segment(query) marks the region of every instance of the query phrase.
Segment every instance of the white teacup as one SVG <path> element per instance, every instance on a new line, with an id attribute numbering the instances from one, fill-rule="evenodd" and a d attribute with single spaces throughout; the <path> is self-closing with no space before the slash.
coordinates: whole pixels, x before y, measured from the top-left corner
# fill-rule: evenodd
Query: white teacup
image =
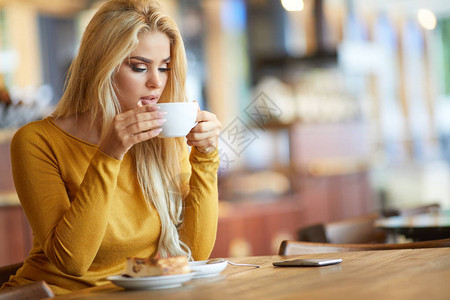
<path id="1" fill-rule="evenodd" d="M 163 111 L 168 113 L 161 118 L 168 120 L 160 127 L 164 130 L 157 136 L 162 138 L 177 137 L 183 137 L 187 135 L 193 127 L 197 124 L 196 120 L 198 108 L 198 104 L 195 102 L 174 102 L 170 103 L 161 103 L 155 104 L 160 107 L 159 111 Z"/>

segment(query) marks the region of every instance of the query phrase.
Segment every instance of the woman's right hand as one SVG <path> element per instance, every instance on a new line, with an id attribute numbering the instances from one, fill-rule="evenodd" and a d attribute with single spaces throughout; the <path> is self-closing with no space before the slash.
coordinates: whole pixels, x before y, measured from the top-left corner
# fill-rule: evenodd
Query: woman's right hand
<path id="1" fill-rule="evenodd" d="M 159 107 L 155 105 L 138 105 L 138 107 L 132 110 L 119 114 L 115 116 L 110 127 L 106 129 L 107 133 L 102 138 L 99 143 L 99 149 L 106 154 L 121 161 L 126 152 L 134 145 L 143 141 L 156 137 L 161 131 L 160 127 L 166 120 L 162 118 L 166 112 L 158 112 Z"/>

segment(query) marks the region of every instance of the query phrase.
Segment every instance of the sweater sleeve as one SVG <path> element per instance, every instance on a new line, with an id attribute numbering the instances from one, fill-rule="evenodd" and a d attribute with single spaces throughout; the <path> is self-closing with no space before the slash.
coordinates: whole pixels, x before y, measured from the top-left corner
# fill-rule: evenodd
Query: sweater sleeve
<path id="1" fill-rule="evenodd" d="M 219 165 L 219 154 L 217 149 L 207 154 L 201 153 L 193 146 L 187 162 L 187 149 L 185 159 L 183 160 L 182 171 L 189 172 L 189 166 L 191 173 L 189 184 L 189 193 L 186 198 L 185 203 L 185 210 L 184 223 L 180 230 L 181 239 L 190 247 L 194 260 L 204 260 L 208 258 L 211 253 L 215 243 L 218 219 L 218 199 L 217 172 Z"/>
<path id="2" fill-rule="evenodd" d="M 90 161 L 80 187 L 74 199 L 70 201 L 62 178 L 59 169 L 59 163 L 56 158 L 50 142 L 50 138 L 45 131 L 38 127 L 24 127 L 16 133 L 11 144 L 11 153 L 13 177 L 17 193 L 32 228 L 35 238 L 39 243 L 45 254 L 54 265 L 64 273 L 75 276 L 81 276 L 86 273 L 93 261 L 101 244 L 107 225 L 109 213 L 110 200 L 114 192 L 120 167 L 120 161 L 116 160 L 97 150 Z"/>

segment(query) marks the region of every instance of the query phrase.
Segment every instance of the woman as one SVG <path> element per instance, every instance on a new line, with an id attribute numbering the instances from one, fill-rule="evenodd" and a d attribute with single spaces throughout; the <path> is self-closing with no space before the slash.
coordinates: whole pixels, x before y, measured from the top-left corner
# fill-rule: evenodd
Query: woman
<path id="1" fill-rule="evenodd" d="M 137 257 L 186 255 L 191 259 L 200 260 L 208 258 L 214 244 L 217 225 L 217 171 L 219 162 L 217 146 L 221 125 L 214 114 L 204 111 L 198 111 L 197 124 L 185 138 L 156 138 L 164 121 L 164 115 L 153 104 L 160 102 L 173 102 L 186 101 L 184 86 L 186 74 L 186 64 L 183 42 L 176 24 L 162 12 L 155 1 L 135 0 L 113 0 L 104 4 L 90 22 L 83 37 L 78 55 L 71 65 L 65 93 L 51 117 L 26 125 L 16 133 L 11 146 L 14 182 L 21 202 L 34 233 L 33 247 L 22 268 L 3 287 L 17 286 L 39 280 L 45 280 L 57 294 L 96 285 L 106 276 L 119 273 L 124 269 L 126 257 Z M 185 139 L 191 147 L 189 154 Z"/>

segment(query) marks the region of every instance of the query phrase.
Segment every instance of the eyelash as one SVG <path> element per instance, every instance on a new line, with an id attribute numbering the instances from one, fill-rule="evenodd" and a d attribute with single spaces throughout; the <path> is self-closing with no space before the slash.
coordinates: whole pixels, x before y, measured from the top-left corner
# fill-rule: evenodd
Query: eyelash
<path id="1" fill-rule="evenodd" d="M 132 70 L 136 72 L 143 72 L 147 70 L 148 69 L 142 68 L 138 68 L 134 66 L 131 66 Z"/>
<path id="2" fill-rule="evenodd" d="M 148 69 L 144 68 L 138 68 L 132 65 L 131 66 L 132 70 L 136 72 L 144 72 Z M 166 72 L 171 70 L 171 68 L 158 68 L 158 71 L 162 72 Z"/>

